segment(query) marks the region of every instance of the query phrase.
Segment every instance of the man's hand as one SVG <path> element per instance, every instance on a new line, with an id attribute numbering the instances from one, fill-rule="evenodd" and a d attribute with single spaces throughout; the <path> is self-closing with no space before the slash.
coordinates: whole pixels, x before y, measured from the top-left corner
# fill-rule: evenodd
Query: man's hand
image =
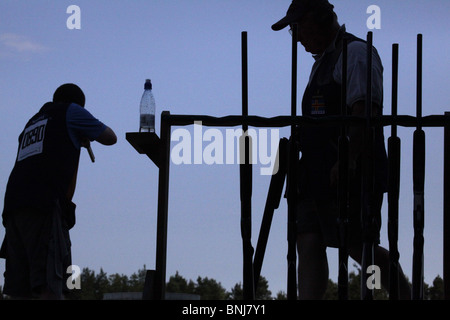
<path id="1" fill-rule="evenodd" d="M 85 148 L 89 148 L 90 146 L 90 140 L 86 138 L 83 138 L 80 142 L 81 146 Z"/>

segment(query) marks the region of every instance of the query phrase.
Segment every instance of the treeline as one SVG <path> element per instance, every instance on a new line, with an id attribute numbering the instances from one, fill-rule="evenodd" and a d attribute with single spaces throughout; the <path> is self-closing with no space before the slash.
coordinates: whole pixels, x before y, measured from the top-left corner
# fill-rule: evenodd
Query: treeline
<path id="1" fill-rule="evenodd" d="M 72 289 L 66 299 L 72 300 L 103 300 L 104 293 L 125 292 L 143 292 L 146 273 L 146 269 L 144 264 L 144 268 L 129 276 L 116 273 L 109 276 L 102 268 L 98 274 L 88 268 L 83 269 L 80 276 L 80 290 Z M 177 272 L 171 276 L 166 284 L 166 292 L 194 294 L 199 295 L 202 300 L 241 300 L 243 297 L 242 283 L 236 283 L 232 289 L 228 292 L 217 280 L 206 277 L 197 277 L 196 281 L 186 279 Z M 280 291 L 273 295 L 269 288 L 268 281 L 261 275 L 255 295 L 256 299 L 261 300 L 286 300 L 286 292 Z M 444 297 L 444 286 L 443 279 L 438 275 L 433 281 L 432 285 L 424 284 L 424 300 L 442 300 Z M 360 300 L 360 272 L 356 273 L 352 271 L 349 274 L 349 300 Z M 337 284 L 329 278 L 327 291 L 324 298 L 328 300 L 338 300 L 338 295 Z M 374 290 L 374 299 L 379 300 L 384 300 L 389 298 L 388 292 L 383 289 Z M 0 286 L 0 299 L 3 297 L 2 292 L 2 288 Z"/>

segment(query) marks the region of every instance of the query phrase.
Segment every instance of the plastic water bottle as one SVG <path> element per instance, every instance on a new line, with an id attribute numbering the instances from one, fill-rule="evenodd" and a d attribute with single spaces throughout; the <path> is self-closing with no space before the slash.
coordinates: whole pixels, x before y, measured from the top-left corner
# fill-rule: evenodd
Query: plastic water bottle
<path id="1" fill-rule="evenodd" d="M 155 132 L 155 112 L 156 106 L 155 101 L 152 90 L 152 84 L 150 79 L 146 79 L 144 87 L 144 92 L 141 99 L 140 104 L 140 132 Z"/>

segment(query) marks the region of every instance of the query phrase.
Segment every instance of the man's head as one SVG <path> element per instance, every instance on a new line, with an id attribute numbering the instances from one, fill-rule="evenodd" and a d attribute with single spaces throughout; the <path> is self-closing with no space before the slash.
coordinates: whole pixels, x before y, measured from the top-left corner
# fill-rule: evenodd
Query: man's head
<path id="1" fill-rule="evenodd" d="M 75 103 L 83 107 L 84 107 L 85 103 L 85 96 L 82 90 L 76 85 L 71 83 L 67 83 L 62 85 L 55 90 L 53 97 L 53 102 L 58 103 Z"/>
<path id="2" fill-rule="evenodd" d="M 318 54 L 323 52 L 331 42 L 339 26 L 336 15 L 333 9 L 335 7 L 327 1 L 329 0 L 293 0 L 285 16 L 276 23 L 272 25 L 272 29 L 276 31 L 283 29 L 288 26 L 292 28 L 295 23 L 298 27 L 298 41 L 300 41 L 305 48 L 305 50 L 314 54 Z"/>

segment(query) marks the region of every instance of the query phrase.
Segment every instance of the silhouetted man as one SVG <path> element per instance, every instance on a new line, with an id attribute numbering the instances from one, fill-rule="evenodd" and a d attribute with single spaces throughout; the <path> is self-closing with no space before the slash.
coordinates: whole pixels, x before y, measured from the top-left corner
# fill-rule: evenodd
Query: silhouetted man
<path id="1" fill-rule="evenodd" d="M 5 281 L 3 293 L 17 299 L 62 299 L 66 290 L 67 269 L 71 264 L 71 248 L 69 231 L 75 224 L 75 205 L 72 201 L 75 189 L 81 147 L 89 147 L 92 140 L 105 145 L 113 145 L 118 140 L 113 130 L 101 122 L 85 109 L 85 97 L 83 92 L 76 84 L 64 84 L 54 92 L 53 101 L 47 103 L 28 121 L 19 137 L 16 161 L 8 181 L 4 199 L 3 222 L 6 232 L 1 251 L 1 257 L 6 259 Z"/>
<path id="2" fill-rule="evenodd" d="M 338 140 L 340 132 L 338 127 L 299 127 L 299 146 L 302 155 L 299 164 L 300 174 L 297 225 L 297 248 L 299 257 L 298 276 L 299 299 L 321 299 L 326 289 L 328 281 L 328 265 L 326 247 L 339 247 L 339 235 L 337 197 L 338 165 Z M 297 25 L 298 41 L 313 55 L 315 62 L 302 101 L 302 112 L 303 116 L 320 117 L 340 114 L 342 71 L 342 45 L 345 38 L 348 43 L 347 95 L 347 114 L 362 116 L 366 115 L 365 106 L 367 82 L 367 46 L 364 41 L 347 32 L 344 25 L 340 26 L 333 6 L 326 0 L 294 0 L 288 10 L 286 16 L 273 25 L 272 29 L 277 31 L 289 26 Z M 349 255 L 361 264 L 362 242 L 369 239 L 375 243 L 375 256 L 374 263 L 381 268 L 381 283 L 388 289 L 389 254 L 387 250 L 379 246 L 379 233 L 381 225 L 381 211 L 383 195 L 387 190 L 387 158 L 382 127 L 375 129 L 374 180 L 374 192 L 372 200 L 372 214 L 374 218 L 371 229 L 363 233 L 361 225 L 361 156 L 363 148 L 363 132 L 361 127 L 350 127 L 348 132 L 349 140 L 349 167 L 350 177 L 349 204 Z M 380 57 L 374 47 L 373 52 L 372 82 L 373 114 L 378 115 L 382 113 L 383 103 L 383 68 Z M 410 299 L 410 288 L 400 269 L 400 298 Z"/>

